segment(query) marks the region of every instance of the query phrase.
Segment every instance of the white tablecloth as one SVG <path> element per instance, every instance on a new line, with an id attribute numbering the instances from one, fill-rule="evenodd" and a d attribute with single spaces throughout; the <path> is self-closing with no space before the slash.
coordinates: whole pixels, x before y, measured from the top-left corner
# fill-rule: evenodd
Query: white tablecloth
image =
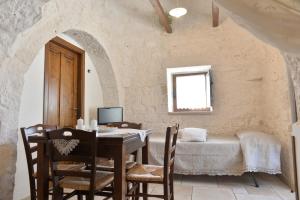
<path id="1" fill-rule="evenodd" d="M 127 128 L 113 128 L 108 132 L 98 132 L 97 135 L 98 137 L 103 136 L 119 135 L 126 134 L 139 134 L 141 140 L 143 143 L 147 135 L 148 134 L 152 131 L 150 129 L 146 130 L 133 129 Z"/>

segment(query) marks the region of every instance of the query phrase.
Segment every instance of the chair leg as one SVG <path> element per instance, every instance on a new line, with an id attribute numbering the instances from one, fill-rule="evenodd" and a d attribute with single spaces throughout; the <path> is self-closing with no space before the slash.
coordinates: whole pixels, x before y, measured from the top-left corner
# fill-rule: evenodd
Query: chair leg
<path id="1" fill-rule="evenodd" d="M 170 192 L 169 191 L 170 185 L 168 181 L 166 184 L 165 182 L 163 187 L 165 188 L 163 188 L 164 192 L 164 200 L 169 200 L 170 199 L 169 196 Z"/>
<path id="2" fill-rule="evenodd" d="M 53 194 L 52 198 L 56 200 L 63 200 L 63 189 L 59 187 L 54 187 L 53 190 Z"/>
<path id="3" fill-rule="evenodd" d="M 140 193 L 140 183 L 135 183 L 138 184 L 136 190 L 134 192 L 135 195 L 139 195 Z M 139 196 L 137 196 L 133 198 L 135 200 L 139 200 Z"/>
<path id="4" fill-rule="evenodd" d="M 146 183 L 142 183 L 142 189 L 144 194 L 148 194 L 148 184 Z M 148 200 L 148 197 L 143 197 L 143 200 Z"/>
<path id="5" fill-rule="evenodd" d="M 170 184 L 170 190 L 171 198 L 169 199 L 174 200 L 174 188 L 173 181 L 171 181 Z"/>
<path id="6" fill-rule="evenodd" d="M 83 200 L 83 198 L 82 194 L 78 194 L 77 196 L 77 200 Z"/>
<path id="7" fill-rule="evenodd" d="M 129 184 L 131 183 L 127 182 L 127 193 L 130 189 L 130 188 Z M 131 198 L 126 198 L 129 199 Z M 132 197 L 131 199 L 133 199 Z M 133 184 L 133 183 L 132 182 L 132 184 Z"/>
<path id="8" fill-rule="evenodd" d="M 94 194 L 86 194 L 88 195 L 84 195 L 86 196 L 86 200 L 94 200 Z"/>
<path id="9" fill-rule="evenodd" d="M 169 195 L 170 194 L 171 194 L 171 197 L 168 198 L 171 198 L 169 199 L 174 200 L 174 176 L 172 172 L 170 175 L 170 180 L 169 184 L 170 188 L 170 193 L 169 192 L 168 197 Z"/>
<path id="10" fill-rule="evenodd" d="M 114 182 L 111 183 L 112 191 L 112 198 L 111 196 L 112 200 L 115 200 L 114 189 Z"/>
<path id="11" fill-rule="evenodd" d="M 31 200 L 36 200 L 37 199 L 37 195 L 35 194 L 37 194 L 34 188 L 33 189 L 31 185 L 30 184 L 31 189 L 30 187 L 30 195 L 31 193 L 30 197 L 31 195 Z"/>

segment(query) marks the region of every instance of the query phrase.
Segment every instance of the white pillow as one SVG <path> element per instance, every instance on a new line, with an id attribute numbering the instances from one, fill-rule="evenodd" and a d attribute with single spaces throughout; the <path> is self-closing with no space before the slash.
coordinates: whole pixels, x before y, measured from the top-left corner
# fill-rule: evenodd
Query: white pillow
<path id="1" fill-rule="evenodd" d="M 179 136 L 181 139 L 181 141 L 188 142 L 205 142 L 207 138 L 207 131 L 206 129 L 198 128 L 184 128 L 179 130 Z"/>

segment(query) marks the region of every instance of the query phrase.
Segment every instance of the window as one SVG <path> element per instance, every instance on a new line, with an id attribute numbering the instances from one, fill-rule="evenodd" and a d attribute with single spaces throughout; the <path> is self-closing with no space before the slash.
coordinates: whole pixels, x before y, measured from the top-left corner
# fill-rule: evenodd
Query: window
<path id="1" fill-rule="evenodd" d="M 168 93 L 168 112 L 212 112 L 211 97 L 211 83 L 210 72 L 211 66 L 192 66 L 194 67 L 167 68 Z"/>

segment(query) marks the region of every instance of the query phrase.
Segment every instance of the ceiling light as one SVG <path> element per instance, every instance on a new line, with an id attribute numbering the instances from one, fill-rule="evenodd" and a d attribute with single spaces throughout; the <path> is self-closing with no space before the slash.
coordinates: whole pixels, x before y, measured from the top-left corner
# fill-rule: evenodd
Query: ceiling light
<path id="1" fill-rule="evenodd" d="M 174 17 L 178 18 L 187 14 L 187 9 L 180 7 L 172 9 L 169 11 L 169 13 L 170 15 Z"/>

